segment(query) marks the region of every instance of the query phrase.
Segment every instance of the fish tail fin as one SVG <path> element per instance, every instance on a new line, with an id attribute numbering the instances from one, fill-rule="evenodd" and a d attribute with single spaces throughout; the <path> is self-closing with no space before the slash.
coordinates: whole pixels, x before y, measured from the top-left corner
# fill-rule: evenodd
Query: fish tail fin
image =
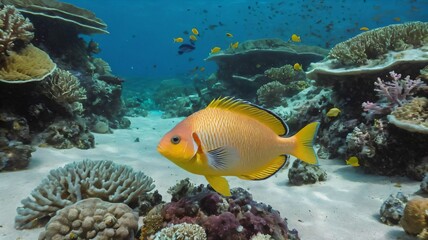
<path id="1" fill-rule="evenodd" d="M 296 145 L 295 143 L 294 151 L 290 154 L 303 161 L 310 164 L 317 164 L 319 163 L 317 154 L 316 153 L 314 149 L 313 144 L 315 138 L 319 127 L 320 122 L 314 122 L 307 125 L 303 128 L 297 133 L 293 136 L 296 140 Z"/>

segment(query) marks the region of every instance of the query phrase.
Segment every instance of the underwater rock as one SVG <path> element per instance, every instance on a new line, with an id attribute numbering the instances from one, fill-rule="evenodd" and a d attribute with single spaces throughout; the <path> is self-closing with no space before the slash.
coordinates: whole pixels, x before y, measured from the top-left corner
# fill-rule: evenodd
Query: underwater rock
<path id="1" fill-rule="evenodd" d="M 428 193 L 428 173 L 426 173 L 425 176 L 422 181 L 420 185 L 420 187 L 421 191 L 422 191 L 426 193 Z"/>
<path id="2" fill-rule="evenodd" d="M 39 145 L 45 146 L 45 145 L 60 149 L 67 149 L 75 147 L 81 149 L 89 149 L 95 147 L 95 142 L 93 134 L 90 133 L 88 128 L 85 123 L 81 120 L 59 120 L 59 121 L 52 123 L 44 132 L 40 133 L 35 141 L 39 143 Z"/>
<path id="3" fill-rule="evenodd" d="M 11 141 L 4 137 L 0 137 L 0 171 L 11 171 L 26 168 L 29 164 L 31 156 L 31 153 L 36 150 L 30 145 L 26 145 L 21 142 L 13 140 Z"/>
<path id="4" fill-rule="evenodd" d="M 280 106 L 282 103 L 282 98 L 285 97 L 285 90 L 286 88 L 284 84 L 283 84 L 278 81 L 274 81 L 263 85 L 257 90 L 257 96 L 258 102 L 262 105 L 266 107 L 273 107 Z"/>
<path id="5" fill-rule="evenodd" d="M 114 203 L 124 203 L 133 209 L 139 207 L 138 204 L 143 201 L 139 196 L 144 193 L 148 193 L 155 188 L 153 180 L 142 172 L 134 172 L 129 166 L 116 164 L 111 161 L 99 161 L 83 160 L 85 161 L 71 163 L 57 169 L 51 170 L 47 178 L 43 179 L 37 188 L 32 191 L 31 196 L 24 199 L 21 202 L 23 206 L 17 208 L 17 215 L 15 219 L 15 228 L 20 229 L 24 229 L 33 228 L 42 224 L 51 217 L 54 213 L 63 208 L 84 199 L 91 198 L 99 198 L 106 201 Z"/>
<path id="6" fill-rule="evenodd" d="M 112 132 L 109 127 L 108 123 L 107 123 L 103 121 L 97 121 L 93 126 L 91 130 L 96 133 L 100 133 L 103 134 L 108 133 L 112 133 Z"/>
<path id="7" fill-rule="evenodd" d="M 384 223 L 388 225 L 397 225 L 403 216 L 404 207 L 408 201 L 408 196 L 404 195 L 402 192 L 398 192 L 394 197 L 392 193 L 385 201 L 384 201 L 380 209 L 380 220 Z"/>
<path id="8" fill-rule="evenodd" d="M 403 216 L 400 221 L 400 224 L 403 228 L 406 233 L 413 235 L 417 235 L 419 239 L 428 239 L 428 198 L 414 198 L 407 203 L 405 207 Z"/>
<path id="9" fill-rule="evenodd" d="M 264 204 L 253 200 L 250 193 L 241 188 L 232 189 L 232 196 L 227 198 L 222 196 L 210 189 L 202 186 L 196 187 L 191 184 L 189 186 L 189 180 L 179 182 L 177 187 L 171 188 L 171 191 L 177 191 L 181 193 L 174 197 L 182 197 L 176 201 L 172 201 L 155 208 L 148 215 L 157 215 L 157 221 L 158 225 L 151 223 L 159 228 L 159 215 L 163 221 L 162 228 L 172 224 L 191 223 L 201 225 L 206 233 L 208 240 L 221 239 L 249 239 L 258 233 L 269 234 L 275 239 L 289 239 L 289 231 L 286 221 L 280 217 L 279 212 Z M 140 232 L 154 232 L 153 230 L 145 229 L 144 224 Z M 299 239 L 296 232 L 294 239 Z"/>
<path id="10" fill-rule="evenodd" d="M 294 185 L 313 184 L 319 181 L 326 181 L 327 179 L 327 175 L 326 171 L 320 168 L 319 166 L 306 163 L 297 159 L 293 162 L 293 163 L 291 168 L 289 169 L 288 176 L 290 183 Z"/>
<path id="11" fill-rule="evenodd" d="M 112 203 L 104 201 L 98 198 L 89 198 L 77 202 L 58 211 L 50 220 L 47 224 L 44 231 L 39 235 L 39 240 L 72 239 L 91 239 L 106 240 L 110 239 L 127 240 L 134 239 L 138 226 L 138 214 L 125 204 L 121 203 Z"/>

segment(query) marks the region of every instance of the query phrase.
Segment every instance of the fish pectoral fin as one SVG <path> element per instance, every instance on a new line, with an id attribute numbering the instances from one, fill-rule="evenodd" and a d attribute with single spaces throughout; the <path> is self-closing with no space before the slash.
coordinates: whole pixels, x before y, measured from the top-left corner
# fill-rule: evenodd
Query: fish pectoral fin
<path id="1" fill-rule="evenodd" d="M 205 177 L 213 189 L 219 193 L 225 196 L 231 196 L 231 194 L 228 182 L 226 179 L 226 178 L 219 176 L 205 176 Z"/>
<path id="2" fill-rule="evenodd" d="M 240 178 L 246 180 L 263 180 L 268 178 L 272 176 L 284 166 L 284 165 L 288 160 L 289 156 L 285 155 L 282 155 L 275 158 L 271 161 L 269 163 L 265 168 L 261 169 L 258 170 L 252 173 L 247 174 L 238 176 Z"/>
<path id="3" fill-rule="evenodd" d="M 221 147 L 208 151 L 207 154 L 208 164 L 212 167 L 217 170 L 224 170 L 228 169 L 232 166 L 239 160 L 239 156 L 238 152 L 235 148 L 226 146 L 222 147 Z"/>

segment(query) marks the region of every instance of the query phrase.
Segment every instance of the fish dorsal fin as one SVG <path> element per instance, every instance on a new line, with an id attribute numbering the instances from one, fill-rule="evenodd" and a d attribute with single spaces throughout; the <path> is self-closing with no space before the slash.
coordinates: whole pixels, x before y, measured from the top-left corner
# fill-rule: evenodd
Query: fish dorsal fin
<path id="1" fill-rule="evenodd" d="M 278 135 L 283 136 L 288 133 L 288 128 L 286 124 L 282 120 L 282 119 L 272 112 L 268 110 L 254 104 L 239 99 L 235 99 L 230 97 L 225 97 L 221 98 L 215 99 L 206 107 L 208 108 L 219 108 L 231 111 L 240 113 L 250 117 L 256 119 L 267 126 L 271 129 Z"/>
<path id="2" fill-rule="evenodd" d="M 246 174 L 238 176 L 240 178 L 246 180 L 263 180 L 268 178 L 272 176 L 278 171 L 282 168 L 282 167 L 287 161 L 289 157 L 286 155 L 281 155 L 269 162 L 268 166 L 263 169 L 257 171 L 253 173 Z"/>

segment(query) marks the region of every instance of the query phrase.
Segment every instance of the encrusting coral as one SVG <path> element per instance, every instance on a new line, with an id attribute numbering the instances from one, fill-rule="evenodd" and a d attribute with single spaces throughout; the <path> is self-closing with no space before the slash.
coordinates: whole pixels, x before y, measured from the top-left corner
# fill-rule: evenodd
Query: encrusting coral
<path id="1" fill-rule="evenodd" d="M 272 68 L 268 69 L 264 72 L 264 74 L 273 80 L 279 81 L 282 83 L 286 83 L 286 82 L 294 80 L 295 75 L 295 71 L 291 65 L 290 64 L 286 64 L 286 65 L 276 68 Z"/>
<path id="2" fill-rule="evenodd" d="M 133 208 L 138 207 L 140 194 L 141 195 L 154 189 L 153 180 L 142 172 L 134 172 L 131 167 L 124 165 L 118 165 L 111 161 L 99 161 L 83 160 L 85 161 L 72 163 L 51 171 L 47 178 L 45 178 L 37 188 L 32 191 L 31 196 L 24 199 L 21 202 L 23 206 L 17 208 L 17 215 L 15 219 L 15 228 L 20 229 L 32 228 L 40 224 L 45 220 L 51 217 L 57 211 L 78 201 L 88 198 L 96 197 L 106 201 L 117 203 L 124 203 Z"/>
<path id="3" fill-rule="evenodd" d="M 404 129 L 411 132 L 415 132 L 423 134 L 428 134 L 428 98 L 422 97 L 418 97 L 405 104 L 401 106 L 396 108 L 388 117 L 389 122 L 400 128 Z"/>
<path id="4" fill-rule="evenodd" d="M 125 204 L 121 203 L 112 203 L 103 201 L 98 198 L 88 198 L 80 201 L 72 205 L 66 207 L 58 211 L 56 215 L 49 221 L 44 230 L 39 236 L 38 240 L 88 239 L 107 240 L 111 239 L 124 240 L 134 239 L 138 226 L 138 214 Z"/>
<path id="5" fill-rule="evenodd" d="M 336 59 L 340 64 L 347 66 L 358 66 L 367 64 L 368 60 L 376 59 L 389 51 L 399 51 L 419 47 L 428 43 L 428 23 L 422 22 L 410 22 L 408 23 L 392 25 L 371 30 L 360 34 L 344 42 L 338 44 L 332 48 L 328 56 L 328 58 Z"/>
<path id="6" fill-rule="evenodd" d="M 400 221 L 400 225 L 402 226 L 406 233 L 413 235 L 417 235 L 421 239 L 428 239 L 428 198 L 416 198 L 411 200 L 407 203 L 405 207 L 403 216 Z"/>
<path id="7" fill-rule="evenodd" d="M 264 106 L 269 107 L 273 107 L 281 105 L 281 101 L 285 94 L 286 86 L 278 81 L 274 81 L 263 85 L 257 91 L 257 96 L 258 102 Z"/>

